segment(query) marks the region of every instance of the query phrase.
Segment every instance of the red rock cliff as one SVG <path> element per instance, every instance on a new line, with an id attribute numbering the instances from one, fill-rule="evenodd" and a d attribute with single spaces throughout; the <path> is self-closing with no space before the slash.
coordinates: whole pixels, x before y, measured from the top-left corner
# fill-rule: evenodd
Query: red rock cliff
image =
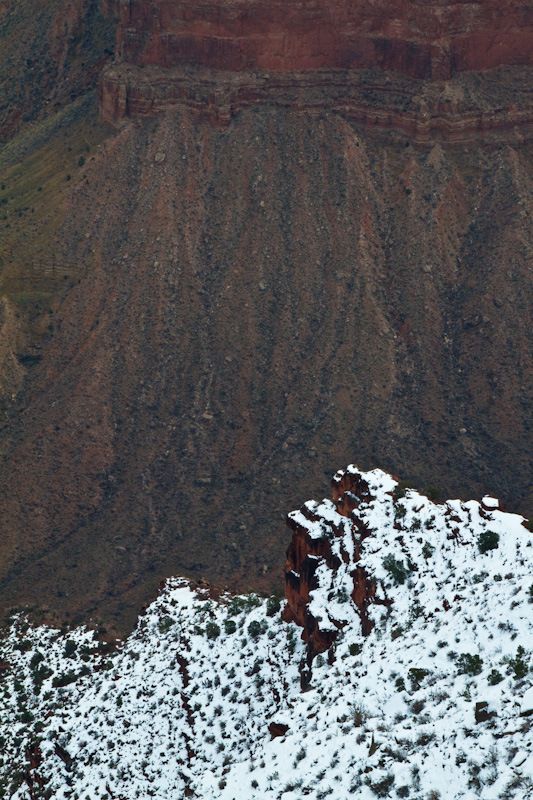
<path id="1" fill-rule="evenodd" d="M 500 3 L 495 0 L 450 3 L 442 0 L 309 0 L 305 3 L 300 0 L 238 0 L 186 2 L 182 0 L 121 0 L 117 50 L 124 60 L 137 65 L 174 66 L 193 63 L 226 70 L 262 69 L 288 71 L 328 68 L 344 69 L 376 67 L 396 70 L 417 78 L 447 79 L 456 71 L 488 69 L 503 65 L 528 65 L 533 63 L 533 3 L 529 1 Z M 113 10 L 117 0 L 103 0 Z"/>
<path id="2" fill-rule="evenodd" d="M 308 643 L 308 666 L 315 655 L 329 650 L 349 617 L 351 609 L 359 616 L 363 637 L 370 633 L 374 624 L 368 613 L 368 606 L 372 603 L 390 604 L 386 597 L 377 595 L 377 581 L 368 576 L 363 568 L 358 565 L 362 541 L 371 533 L 358 517 L 357 509 L 361 501 L 370 499 L 369 486 L 359 473 L 341 471 L 332 480 L 334 502 L 307 503 L 298 511 L 289 514 L 287 521 L 294 534 L 287 552 L 285 587 L 286 606 L 283 613 L 285 621 L 293 621 L 303 627 L 303 639 Z M 313 607 L 313 590 L 327 598 L 328 614 L 317 613 L 317 607 Z M 345 583 L 342 573 L 349 576 L 351 589 L 349 598 L 344 592 Z"/>

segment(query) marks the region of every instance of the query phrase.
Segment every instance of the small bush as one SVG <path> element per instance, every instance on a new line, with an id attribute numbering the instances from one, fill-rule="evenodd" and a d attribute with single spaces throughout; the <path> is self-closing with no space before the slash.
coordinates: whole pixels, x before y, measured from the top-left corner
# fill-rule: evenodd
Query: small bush
<path id="1" fill-rule="evenodd" d="M 236 624 L 234 620 L 232 619 L 227 619 L 224 621 L 224 625 L 225 633 L 229 635 L 235 633 L 236 631 Z"/>
<path id="2" fill-rule="evenodd" d="M 220 633 L 220 628 L 218 624 L 211 621 L 207 621 L 205 629 L 206 635 L 208 639 L 215 639 L 219 637 Z"/>
<path id="3" fill-rule="evenodd" d="M 76 642 L 70 639 L 66 641 L 64 652 L 64 656 L 68 658 L 72 658 L 76 652 L 77 646 Z"/>
<path id="4" fill-rule="evenodd" d="M 170 616 L 166 615 L 159 621 L 158 625 L 158 629 L 160 633 L 164 633 L 168 631 L 172 626 L 174 624 L 174 620 Z"/>
<path id="5" fill-rule="evenodd" d="M 392 554 L 388 554 L 382 561 L 383 568 L 390 574 L 396 585 L 405 583 L 405 581 L 409 574 L 409 570 L 405 563 L 397 560 Z"/>
<path id="6" fill-rule="evenodd" d="M 468 653 L 462 653 L 457 660 L 457 664 L 458 674 L 466 674 L 472 676 L 480 674 L 483 666 L 483 661 L 478 654 L 473 655 Z"/>
<path id="7" fill-rule="evenodd" d="M 522 646 L 518 646 L 517 653 L 515 658 L 509 660 L 509 665 L 513 672 L 513 674 L 516 680 L 522 679 L 527 675 L 529 668 L 527 663 L 524 657 L 526 652 Z"/>
<path id="8" fill-rule="evenodd" d="M 349 645 L 349 652 L 351 656 L 355 656 L 359 655 L 362 651 L 363 649 L 363 645 L 358 643 L 353 643 Z"/>
<path id="9" fill-rule="evenodd" d="M 420 668 L 411 668 L 408 672 L 409 679 L 412 684 L 414 689 L 418 689 L 425 677 L 431 673 L 428 669 Z"/>
<path id="10" fill-rule="evenodd" d="M 370 783 L 369 787 L 374 794 L 378 797 L 383 797 L 385 798 L 390 796 L 390 790 L 394 783 L 395 779 L 393 773 L 388 773 L 383 779 L 374 783 Z"/>
<path id="11" fill-rule="evenodd" d="M 265 620 L 261 621 L 253 620 L 248 627 L 248 634 L 254 639 L 258 638 L 261 634 L 265 633 L 267 628 L 267 624 Z"/>
<path id="12" fill-rule="evenodd" d="M 405 683 L 404 679 L 401 677 L 397 679 L 396 678 L 395 685 L 396 689 L 398 692 L 406 690 L 405 689 Z"/>
<path id="13" fill-rule="evenodd" d="M 53 678 L 52 682 L 52 686 L 55 688 L 63 687 L 69 685 L 77 680 L 77 675 L 73 671 L 69 671 Z"/>
<path id="14" fill-rule="evenodd" d="M 494 669 L 489 673 L 488 680 L 489 685 L 496 685 L 502 681 L 503 677 L 501 673 L 498 670 Z"/>
<path id="15" fill-rule="evenodd" d="M 495 532 L 489 530 L 481 533 L 478 538 L 477 542 L 479 551 L 482 555 L 490 550 L 497 549 L 499 544 L 499 535 Z"/>
<path id="16" fill-rule="evenodd" d="M 428 542 L 425 542 L 423 546 L 422 551 L 423 556 L 427 559 L 431 558 L 435 551 L 435 547 Z"/>
<path id="17" fill-rule="evenodd" d="M 403 481 L 399 481 L 396 485 L 392 493 L 393 498 L 395 501 L 400 499 L 406 496 L 407 489 L 411 488 L 407 485 L 409 484 Z"/>
<path id="18" fill-rule="evenodd" d="M 266 610 L 267 616 L 271 617 L 278 613 L 280 609 L 280 599 L 276 596 L 272 596 L 268 598 L 266 605 Z"/>

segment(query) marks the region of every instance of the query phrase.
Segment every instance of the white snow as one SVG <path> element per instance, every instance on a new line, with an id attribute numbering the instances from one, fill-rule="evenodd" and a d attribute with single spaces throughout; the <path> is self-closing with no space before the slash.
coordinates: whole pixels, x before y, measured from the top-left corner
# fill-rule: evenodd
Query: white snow
<path id="1" fill-rule="evenodd" d="M 381 470 L 365 473 L 372 495 L 356 512 L 373 533 L 361 543 L 361 564 L 378 582 L 378 598 L 392 598 L 392 606 L 371 605 L 368 610 L 376 625 L 369 637 L 362 637 L 359 616 L 350 598 L 357 534 L 329 500 L 305 505 L 314 516 L 313 535 L 328 538 L 342 565 L 334 572 L 320 559 L 310 607 L 325 627 L 341 627 L 332 665 L 325 654 L 314 660 L 311 688 L 302 693 L 298 670 L 306 652 L 299 628 L 267 613 L 267 601 L 251 596 L 214 601 L 179 578 L 171 580 L 115 654 L 102 652 L 90 631 L 77 629 L 64 634 L 50 628 L 29 626 L 22 615 L 15 617 L 0 641 L 0 656 L 10 667 L 0 674 L 0 789 L 15 800 L 29 800 L 27 747 L 38 743 L 43 761 L 29 776 L 39 775 L 53 798 L 103 800 L 110 798 L 179 800 L 187 794 L 206 800 L 281 800 L 408 797 L 412 800 L 492 800 L 533 797 L 533 718 L 519 715 L 533 706 L 532 639 L 533 538 L 519 516 L 456 500 L 437 505 L 411 489 L 395 501 L 391 494 L 397 483 Z M 405 583 L 397 583 L 382 561 L 390 555 L 405 568 Z M 486 722 L 475 723 L 474 710 L 479 700 L 497 713 Z M 481 553 L 480 535 L 498 534 L 497 546 Z M 286 735 L 271 739 L 268 726 L 272 722 L 289 725 Z M 68 753 L 67 763 L 57 754 L 56 743 Z"/>

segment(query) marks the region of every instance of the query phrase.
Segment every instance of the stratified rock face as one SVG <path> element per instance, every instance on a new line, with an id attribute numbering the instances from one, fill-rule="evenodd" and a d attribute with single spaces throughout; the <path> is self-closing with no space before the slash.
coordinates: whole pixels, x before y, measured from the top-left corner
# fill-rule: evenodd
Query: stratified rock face
<path id="1" fill-rule="evenodd" d="M 116 62 L 103 71 L 100 83 L 100 114 L 103 121 L 116 123 L 128 116 L 151 115 L 176 106 L 184 106 L 222 127 L 245 108 L 269 104 L 279 108 L 321 112 L 329 109 L 378 132 L 399 132 L 415 144 L 429 145 L 434 141 L 463 143 L 480 138 L 501 142 L 518 135 L 529 139 L 533 134 L 533 103 L 530 92 L 533 57 L 533 2 L 507 3 L 503 9 L 493 0 L 467 3 L 419 2 L 369 2 L 341 0 L 334 4 L 321 0 L 304 3 L 256 0 L 195 4 L 182 2 L 133 0 L 117 4 L 116 0 L 104 0 L 103 8 L 116 20 L 118 14 Z M 461 81 L 460 76 L 489 73 L 497 68 L 505 71 L 479 85 L 479 78 Z"/>
<path id="2" fill-rule="evenodd" d="M 290 512 L 287 521 L 294 534 L 287 552 L 285 583 L 286 606 L 284 610 L 284 620 L 295 622 L 303 627 L 303 637 L 308 645 L 308 664 L 314 656 L 329 649 L 344 626 L 353 621 L 355 615 L 360 616 L 362 635 L 367 636 L 375 625 L 368 613 L 370 603 L 391 605 L 382 589 L 379 593 L 377 581 L 368 576 L 364 568 L 359 565 L 364 539 L 372 533 L 357 511 L 362 503 L 366 508 L 372 500 L 369 484 L 354 466 L 345 471 L 338 472 L 332 480 L 334 502 L 324 500 L 320 503 L 309 501 L 298 511 Z"/>
<path id="3" fill-rule="evenodd" d="M 361 0 L 312 0 L 308 2 L 280 0 L 231 0 L 227 2 L 186 2 L 182 0 L 121 0 L 118 36 L 119 53 L 123 59 L 137 65 L 177 66 L 183 64 L 200 64 L 223 70 L 263 69 L 285 71 L 331 68 L 349 69 L 375 67 L 396 70 L 417 78 L 445 79 L 457 71 L 489 69 L 503 65 L 533 64 L 533 3 L 480 0 L 476 2 L 444 2 L 440 0 L 385 1 Z"/>

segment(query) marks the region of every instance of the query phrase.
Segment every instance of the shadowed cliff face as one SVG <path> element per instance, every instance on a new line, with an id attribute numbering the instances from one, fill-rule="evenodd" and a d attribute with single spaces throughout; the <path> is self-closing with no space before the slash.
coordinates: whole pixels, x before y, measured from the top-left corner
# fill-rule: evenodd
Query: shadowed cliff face
<path id="1" fill-rule="evenodd" d="M 120 628 L 129 625 L 164 575 L 183 574 L 234 587 L 266 589 L 279 583 L 288 536 L 283 522 L 287 509 L 322 490 L 325 475 L 354 458 L 365 468 L 378 465 L 423 485 L 438 484 L 449 496 L 496 492 L 508 506 L 531 514 L 532 281 L 533 258 L 532 229 L 533 150 L 521 148 L 416 151 L 406 143 L 380 143 L 335 112 L 300 112 L 265 106 L 241 111 L 222 132 L 185 109 L 127 125 L 86 167 L 87 181 L 75 187 L 56 251 L 87 266 L 87 276 L 67 294 L 56 318 L 55 333 L 18 402 L 18 412 L 3 431 L 0 604 L 43 603 L 62 613 L 111 614 Z"/>

